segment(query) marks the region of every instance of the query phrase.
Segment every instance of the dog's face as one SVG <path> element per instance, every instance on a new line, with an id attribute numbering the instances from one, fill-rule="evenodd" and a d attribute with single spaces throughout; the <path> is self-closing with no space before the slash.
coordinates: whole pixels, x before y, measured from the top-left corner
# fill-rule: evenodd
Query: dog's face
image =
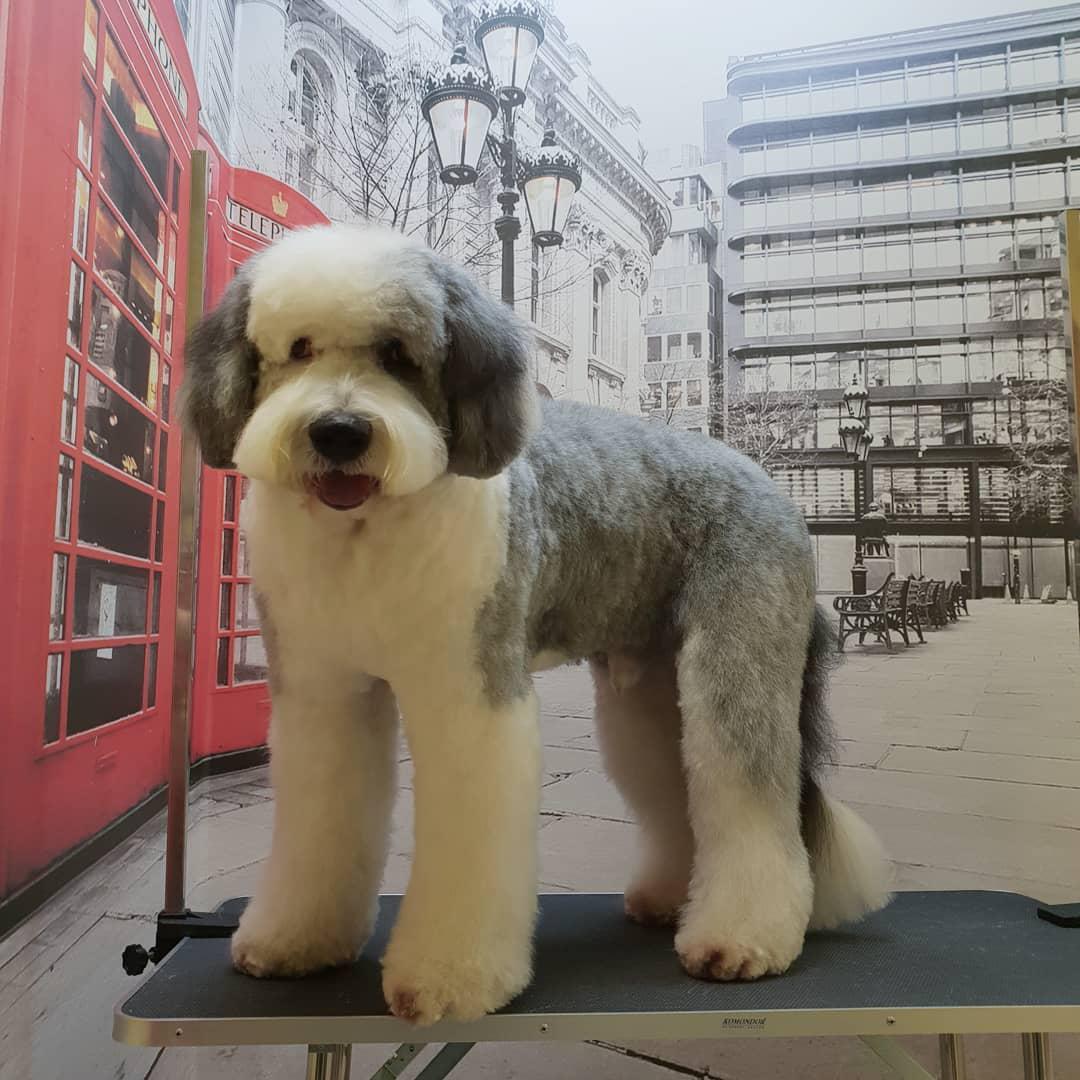
<path id="1" fill-rule="evenodd" d="M 355 511 L 373 496 L 413 494 L 447 471 L 478 478 L 498 474 L 523 448 L 536 417 L 535 391 L 529 371 L 529 332 L 508 307 L 476 286 L 464 271 L 402 234 L 384 229 L 332 226 L 292 232 L 244 265 L 216 309 L 195 328 L 186 347 L 185 420 L 198 437 L 206 462 L 215 467 L 235 466 L 250 477 L 310 494 L 334 510 Z"/>

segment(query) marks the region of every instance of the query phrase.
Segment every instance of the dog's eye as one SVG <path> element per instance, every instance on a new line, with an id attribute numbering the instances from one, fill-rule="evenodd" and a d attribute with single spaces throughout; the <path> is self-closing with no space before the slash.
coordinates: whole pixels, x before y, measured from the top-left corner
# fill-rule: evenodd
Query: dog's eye
<path id="1" fill-rule="evenodd" d="M 295 360 L 307 360 L 312 358 L 314 354 L 311 337 L 302 337 L 294 340 L 290 348 L 290 359 Z"/>
<path id="2" fill-rule="evenodd" d="M 397 339 L 388 339 L 376 345 L 376 353 L 383 370 L 394 377 L 407 378 L 416 374 L 418 369 L 405 352 L 402 343 Z"/>

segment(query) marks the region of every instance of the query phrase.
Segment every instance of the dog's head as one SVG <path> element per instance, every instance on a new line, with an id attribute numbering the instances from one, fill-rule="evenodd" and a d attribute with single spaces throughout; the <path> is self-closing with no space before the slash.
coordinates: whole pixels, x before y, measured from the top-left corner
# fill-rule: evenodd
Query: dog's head
<path id="1" fill-rule="evenodd" d="M 537 416 L 528 331 L 508 307 L 474 284 L 463 270 L 399 233 L 379 228 L 330 226 L 292 232 L 244 265 L 219 304 L 191 333 L 186 350 L 185 420 L 199 439 L 205 461 L 215 467 L 235 466 L 252 478 L 310 493 L 334 509 L 354 510 L 375 494 L 404 495 L 416 492 L 447 471 L 470 477 L 490 477 L 501 471 L 523 448 Z"/>

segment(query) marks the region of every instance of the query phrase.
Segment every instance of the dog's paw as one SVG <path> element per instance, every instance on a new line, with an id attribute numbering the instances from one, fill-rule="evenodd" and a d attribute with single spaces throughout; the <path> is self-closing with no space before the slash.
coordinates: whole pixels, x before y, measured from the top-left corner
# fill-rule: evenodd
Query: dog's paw
<path id="1" fill-rule="evenodd" d="M 766 975 L 782 974 L 799 954 L 792 955 L 768 947 L 740 941 L 736 938 L 725 940 L 714 938 L 698 941 L 678 941 L 676 947 L 683 969 L 694 978 L 718 981 L 754 980 Z"/>
<path id="2" fill-rule="evenodd" d="M 415 949 L 392 942 L 383 963 L 383 993 L 390 1011 L 396 1016 L 421 1026 L 431 1024 L 443 1019 L 470 1021 L 501 1008 L 520 993 L 531 979 L 530 950 L 513 950 L 486 943 L 487 949 L 466 949 L 460 943 L 441 955 L 436 951 Z"/>
<path id="3" fill-rule="evenodd" d="M 810 912 L 813 891 L 806 860 L 778 860 L 767 877 L 759 874 L 755 888 L 740 887 L 738 878 L 726 883 L 718 881 L 691 900 L 684 909 L 675 939 L 675 948 L 684 969 L 694 977 L 719 981 L 746 980 L 784 973 L 801 953 Z"/>
<path id="4" fill-rule="evenodd" d="M 722 981 L 753 980 L 763 976 L 780 974 L 787 970 L 802 951 L 808 917 L 805 904 L 771 901 L 761 898 L 759 909 L 740 918 L 725 917 L 725 913 L 714 909 L 711 913 L 688 909 L 675 938 L 675 947 L 681 963 L 687 973 L 697 978 Z"/>
<path id="5" fill-rule="evenodd" d="M 255 977 L 298 977 L 312 972 L 353 962 L 360 954 L 367 936 L 365 932 L 348 932 L 332 928 L 308 918 L 277 916 L 272 912 L 249 910 L 242 918 L 231 942 L 231 955 L 234 966 L 240 971 Z"/>

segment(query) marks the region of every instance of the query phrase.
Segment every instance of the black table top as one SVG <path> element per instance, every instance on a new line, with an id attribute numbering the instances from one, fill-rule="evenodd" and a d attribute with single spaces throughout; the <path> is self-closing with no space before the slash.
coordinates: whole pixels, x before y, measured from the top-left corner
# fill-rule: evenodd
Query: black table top
<path id="1" fill-rule="evenodd" d="M 981 891 L 900 893 L 888 908 L 847 929 L 809 934 L 802 956 L 785 975 L 749 983 L 706 983 L 684 975 L 674 954 L 671 930 L 642 928 L 623 918 L 621 896 L 604 894 L 549 894 L 542 896 L 533 984 L 502 1012 L 471 1025 L 443 1023 L 425 1031 L 423 1038 L 477 1041 L 502 1039 L 715 1036 L 719 1034 L 896 1034 L 924 1031 L 1080 1030 L 1080 929 L 1061 928 L 1036 917 L 1036 901 L 1014 894 Z M 117 1010 L 115 1037 L 145 1045 L 405 1041 L 420 1039 L 418 1031 L 387 1015 L 381 991 L 378 959 L 385 947 L 400 898 L 383 897 L 377 930 L 356 965 L 295 980 L 256 980 L 236 972 L 230 965 L 227 940 L 185 940 Z"/>

